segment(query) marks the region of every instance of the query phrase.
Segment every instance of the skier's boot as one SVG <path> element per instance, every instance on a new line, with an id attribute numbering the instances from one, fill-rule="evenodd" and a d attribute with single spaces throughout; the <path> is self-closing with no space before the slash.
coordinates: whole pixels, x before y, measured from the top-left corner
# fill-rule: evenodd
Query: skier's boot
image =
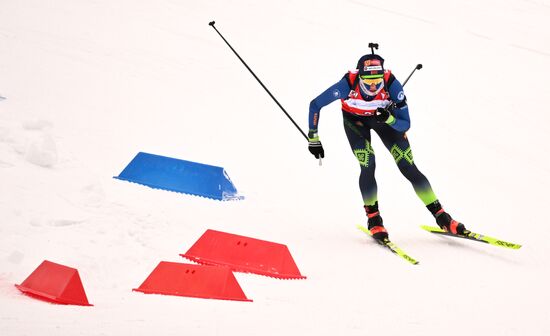
<path id="1" fill-rule="evenodd" d="M 373 205 L 369 206 L 365 205 L 364 208 L 366 212 L 368 219 L 368 228 L 373 238 L 378 242 L 382 244 L 389 240 L 388 234 L 383 224 L 383 220 L 378 209 L 378 201 Z"/>
<path id="2" fill-rule="evenodd" d="M 437 200 L 432 203 L 427 206 L 427 207 L 432 214 L 434 216 L 439 227 L 444 230 L 453 234 L 461 235 L 466 236 L 470 231 L 465 228 L 464 224 L 461 223 L 453 219 L 442 207 L 438 200 Z"/>

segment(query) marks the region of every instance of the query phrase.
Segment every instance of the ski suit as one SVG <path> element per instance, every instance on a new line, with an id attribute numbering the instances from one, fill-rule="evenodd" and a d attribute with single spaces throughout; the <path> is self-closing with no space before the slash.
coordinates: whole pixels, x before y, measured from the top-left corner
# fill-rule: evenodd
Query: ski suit
<path id="1" fill-rule="evenodd" d="M 377 204 L 377 184 L 375 178 L 375 154 L 371 144 L 371 130 L 376 132 L 393 157 L 400 171 L 411 183 L 417 195 L 426 206 L 437 200 L 428 180 L 419 170 L 415 164 L 409 142 L 406 133 L 410 126 L 410 121 L 408 108 L 401 83 L 392 74 L 387 69 L 384 75 L 384 88 L 374 97 L 363 95 L 359 87 L 357 76 L 357 71 L 350 71 L 340 80 L 311 101 L 309 108 L 309 131 L 317 132 L 321 108 L 340 98 L 342 105 L 344 128 L 352 150 L 359 163 L 361 171 L 359 181 L 359 185 L 365 207 Z M 377 122 L 371 115 L 376 112 L 376 107 L 385 107 L 392 102 L 396 103 L 396 108 L 392 111 L 393 117 L 390 123 Z"/>

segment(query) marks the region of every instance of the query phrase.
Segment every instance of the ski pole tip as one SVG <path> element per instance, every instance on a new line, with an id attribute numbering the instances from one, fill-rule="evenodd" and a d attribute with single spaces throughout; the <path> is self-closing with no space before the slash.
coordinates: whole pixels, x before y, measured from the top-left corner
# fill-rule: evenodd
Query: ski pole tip
<path id="1" fill-rule="evenodd" d="M 213 21 L 209 22 L 210 27 L 211 26 L 214 26 L 215 22 L 216 21 Z"/>

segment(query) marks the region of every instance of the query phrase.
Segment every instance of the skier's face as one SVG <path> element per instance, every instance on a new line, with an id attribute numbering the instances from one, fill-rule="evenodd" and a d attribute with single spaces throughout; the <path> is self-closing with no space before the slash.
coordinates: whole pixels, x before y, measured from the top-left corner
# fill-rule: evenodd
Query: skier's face
<path id="1" fill-rule="evenodd" d="M 378 94 L 382 88 L 383 86 L 383 78 L 366 78 L 369 76 L 361 76 L 361 87 L 365 92 L 367 94 L 371 96 Z"/>

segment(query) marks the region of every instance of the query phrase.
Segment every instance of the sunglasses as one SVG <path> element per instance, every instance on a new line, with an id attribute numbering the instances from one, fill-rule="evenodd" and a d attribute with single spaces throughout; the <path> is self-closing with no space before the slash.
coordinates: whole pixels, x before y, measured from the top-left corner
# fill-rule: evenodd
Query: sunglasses
<path id="1" fill-rule="evenodd" d="M 370 85 L 374 84 L 376 85 L 381 83 L 382 81 L 383 83 L 383 79 L 382 77 L 376 78 L 368 78 L 371 76 L 366 75 L 360 77 L 364 84 Z"/>

